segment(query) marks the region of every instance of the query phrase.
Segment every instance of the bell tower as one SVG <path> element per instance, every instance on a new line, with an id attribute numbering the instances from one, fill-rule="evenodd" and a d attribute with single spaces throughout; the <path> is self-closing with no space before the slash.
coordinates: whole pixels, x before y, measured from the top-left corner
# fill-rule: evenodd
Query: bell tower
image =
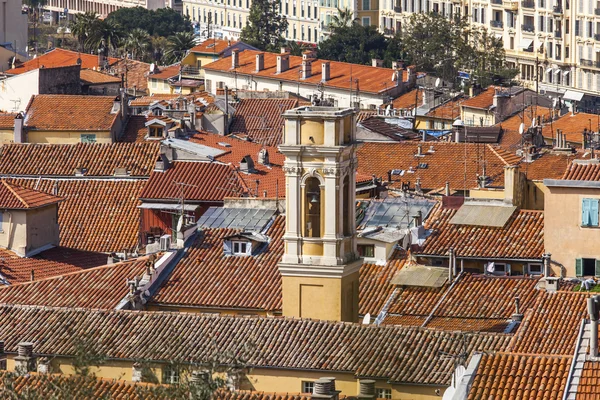
<path id="1" fill-rule="evenodd" d="M 286 228 L 284 236 L 285 250 L 279 269 L 282 275 L 283 307 L 284 316 L 344 321 L 358 321 L 358 271 L 362 261 L 358 256 L 356 246 L 355 211 L 356 162 L 355 145 L 355 123 L 354 110 L 330 107 L 307 106 L 286 111 L 283 115 L 285 122 L 284 139 L 279 149 L 285 156 L 284 170 L 286 174 Z"/>

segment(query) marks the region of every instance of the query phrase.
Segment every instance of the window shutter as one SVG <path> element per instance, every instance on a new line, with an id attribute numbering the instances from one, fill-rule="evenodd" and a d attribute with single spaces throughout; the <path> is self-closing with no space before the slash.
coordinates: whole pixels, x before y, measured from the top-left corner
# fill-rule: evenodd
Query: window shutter
<path id="1" fill-rule="evenodd" d="M 598 199 L 589 199 L 590 209 L 589 207 L 590 219 L 590 224 L 591 226 L 595 226 L 597 227 L 599 223 L 599 214 Z"/>
<path id="2" fill-rule="evenodd" d="M 231 243 L 230 241 L 224 241 L 224 252 L 226 255 L 230 255 L 232 254 Z"/>
<path id="3" fill-rule="evenodd" d="M 600 276 L 600 259 L 596 259 L 595 262 L 595 276 Z"/>
<path id="4" fill-rule="evenodd" d="M 583 262 L 581 258 L 577 258 L 576 261 L 575 268 L 576 276 L 579 277 L 583 276 Z"/>
<path id="5" fill-rule="evenodd" d="M 582 202 L 582 220 L 581 225 L 584 226 L 588 226 L 589 224 L 589 211 L 590 213 L 589 207 L 589 203 L 588 199 L 583 199 Z"/>

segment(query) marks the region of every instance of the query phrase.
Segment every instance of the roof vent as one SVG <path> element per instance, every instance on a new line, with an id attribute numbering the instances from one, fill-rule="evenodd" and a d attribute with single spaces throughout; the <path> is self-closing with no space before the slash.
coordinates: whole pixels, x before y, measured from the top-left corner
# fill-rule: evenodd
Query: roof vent
<path id="1" fill-rule="evenodd" d="M 33 343 L 31 342 L 20 342 L 18 345 L 18 356 L 23 357 L 31 357 L 33 354 Z"/>
<path id="2" fill-rule="evenodd" d="M 434 147 L 435 146 L 431 145 L 428 151 L 428 153 L 433 153 L 435 152 Z"/>
<path id="3" fill-rule="evenodd" d="M 246 173 L 250 173 L 254 171 L 254 163 L 252 159 L 249 155 L 246 155 L 240 162 L 240 171 Z"/>
<path id="4" fill-rule="evenodd" d="M 74 174 L 76 176 L 84 176 L 87 171 L 87 169 L 82 167 L 77 167 L 76 169 L 75 167 Z"/>
<path id="5" fill-rule="evenodd" d="M 361 399 L 375 399 L 376 397 L 376 391 L 375 387 L 376 381 L 374 380 L 359 380 L 359 391 L 358 398 Z"/>
<path id="6" fill-rule="evenodd" d="M 262 165 L 268 165 L 270 164 L 269 159 L 269 154 L 267 149 L 266 148 L 262 148 L 258 153 L 258 163 Z"/>
<path id="7" fill-rule="evenodd" d="M 418 166 L 419 169 L 427 169 L 428 167 L 428 163 L 426 163 L 422 162 L 424 163 L 419 163 Z"/>

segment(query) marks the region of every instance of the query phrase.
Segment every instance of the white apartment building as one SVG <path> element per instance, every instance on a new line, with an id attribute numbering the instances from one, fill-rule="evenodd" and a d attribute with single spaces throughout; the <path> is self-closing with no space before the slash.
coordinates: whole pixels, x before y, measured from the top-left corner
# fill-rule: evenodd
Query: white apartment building
<path id="1" fill-rule="evenodd" d="M 58 21 L 58 15 L 61 13 L 73 14 L 89 12 L 94 12 L 102 17 L 106 17 L 110 13 L 118 9 L 128 7 L 141 7 L 153 10 L 160 8 L 170 7 L 176 9 L 180 9 L 181 0 L 47 0 L 47 4 L 43 8 L 53 12 L 54 21 Z"/>
<path id="2" fill-rule="evenodd" d="M 436 11 L 445 16 L 451 16 L 457 13 L 465 14 L 471 23 L 487 27 L 503 40 L 508 65 L 516 68 L 520 71 L 517 78 L 527 86 L 552 96 L 558 95 L 565 100 L 580 102 L 580 106 L 591 111 L 600 108 L 600 100 L 597 106 L 593 96 L 600 96 L 600 2 L 593 0 L 454 0 L 450 1 L 414 0 L 380 0 L 380 29 L 385 33 L 392 34 L 401 29 L 403 20 L 412 13 L 419 12 Z"/>

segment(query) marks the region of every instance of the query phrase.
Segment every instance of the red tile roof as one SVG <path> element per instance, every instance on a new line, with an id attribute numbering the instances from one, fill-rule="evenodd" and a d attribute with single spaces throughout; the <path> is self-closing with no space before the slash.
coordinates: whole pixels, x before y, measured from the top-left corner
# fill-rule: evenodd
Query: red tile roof
<path id="1" fill-rule="evenodd" d="M 239 231 L 230 229 L 207 229 L 195 242 L 182 260 L 178 263 L 173 272 L 152 299 L 152 303 L 197 307 L 250 309 L 268 311 L 280 311 L 282 306 L 281 281 L 278 265 L 283 254 L 283 242 L 281 238 L 285 229 L 285 218 L 279 215 L 265 234 L 271 239 L 267 249 L 254 256 L 228 256 L 223 254 L 223 239 Z M 244 283 L 240 284 L 242 277 Z"/>
<path id="2" fill-rule="evenodd" d="M 426 116 L 440 119 L 451 120 L 453 121 L 460 117 L 461 113 L 460 111 L 460 107 L 465 98 L 461 97 L 457 97 L 440 105 L 433 108 L 425 114 Z"/>
<path id="3" fill-rule="evenodd" d="M 239 42 L 235 41 L 216 39 L 207 39 L 202 43 L 193 47 L 188 51 L 198 53 L 213 54 L 220 55 L 230 47 Z"/>
<path id="4" fill-rule="evenodd" d="M 155 102 L 159 102 L 163 101 L 171 103 L 175 101 L 180 98 L 184 98 L 189 101 L 195 101 L 196 103 L 204 101 L 206 103 L 210 103 L 214 102 L 214 97 L 206 92 L 195 92 L 191 94 L 183 96 L 177 93 L 167 94 L 157 93 L 147 96 L 142 96 L 134 99 L 129 102 L 131 107 L 146 107 Z"/>
<path id="5" fill-rule="evenodd" d="M 364 315 L 369 313 L 375 318 L 381 310 L 385 303 L 394 291 L 394 287 L 390 282 L 397 272 L 401 270 L 407 261 L 406 252 L 403 250 L 395 250 L 389 260 L 382 266 L 375 264 L 364 263 L 359 270 L 359 314 Z"/>
<path id="6" fill-rule="evenodd" d="M 137 207 L 140 203 L 138 197 L 145 185 L 146 180 L 120 179 L 70 179 L 32 178 L 14 180 L 17 184 L 28 187 L 35 187 L 40 190 L 51 194 L 56 187 L 57 194 L 65 199 L 59 206 L 58 219 L 60 234 L 60 244 L 63 246 L 83 250 L 98 252 L 121 252 L 126 249 L 133 250 L 137 246 L 139 234 L 139 211 Z"/>
<path id="7" fill-rule="evenodd" d="M 448 285 L 446 284 L 441 287 L 437 288 L 410 286 L 405 286 L 399 287 L 396 295 L 389 305 L 388 314 L 383 323 L 408 326 L 422 326 L 440 300 L 444 293 L 446 293 Z M 463 329 L 454 329 L 458 331 Z"/>
<path id="8" fill-rule="evenodd" d="M 64 199 L 39 191 L 26 188 L 7 181 L 3 179 L 0 183 L 0 209 L 8 209 L 23 210 L 44 207 L 52 204 L 56 204 Z"/>
<path id="9" fill-rule="evenodd" d="M 123 136 L 118 140 L 121 142 L 132 143 L 136 142 L 141 143 L 146 142 L 146 138 L 145 138 L 148 133 L 148 127 L 144 126 L 147 121 L 147 117 L 143 115 L 133 115 L 128 118 L 124 132 Z"/>
<path id="10" fill-rule="evenodd" d="M 542 131 L 544 137 L 550 139 L 556 137 L 557 130 L 561 130 L 564 135 L 565 133 L 567 142 L 576 143 L 582 143 L 584 129 L 589 130 L 591 126 L 592 131 L 597 131 L 599 127 L 598 120 L 598 115 L 579 112 L 575 114 L 568 113 L 552 122 L 552 124 L 546 123 Z"/>
<path id="11" fill-rule="evenodd" d="M 148 79 L 166 80 L 174 77 L 179 75 L 180 69 L 180 64 L 178 63 L 174 65 L 157 67 L 155 73 L 148 75 Z"/>
<path id="12" fill-rule="evenodd" d="M 89 69 L 82 69 L 80 73 L 80 80 L 86 84 L 97 84 L 116 83 L 120 83 L 121 79 L 112 75 L 98 71 Z"/>
<path id="13" fill-rule="evenodd" d="M 600 164 L 589 164 L 571 163 L 571 164 L 562 177 L 562 179 L 566 180 L 589 181 L 600 181 Z"/>
<path id="14" fill-rule="evenodd" d="M 67 263 L 81 269 L 85 269 L 92 268 L 104 265 L 107 263 L 107 255 L 104 253 L 84 251 L 60 246 L 58 246 L 45 251 L 35 256 L 35 258 L 51 261 L 58 263 Z"/>
<path id="15" fill-rule="evenodd" d="M 29 130 L 70 131 L 110 131 L 113 127 L 119 113 L 111 113 L 115 97 L 109 96 L 63 95 L 40 94 L 34 96 L 27 107 L 24 125 Z"/>
<path id="16" fill-rule="evenodd" d="M 502 228 L 453 224 L 449 222 L 458 210 L 450 209 L 444 209 L 440 207 L 428 219 L 426 227 L 432 231 L 421 248 L 420 254 L 447 256 L 449 248 L 453 248 L 458 257 L 475 257 L 499 259 L 540 259 L 544 251 L 544 215 L 542 211 L 517 210 L 513 214 Z"/>
<path id="17" fill-rule="evenodd" d="M 15 117 L 19 114 L 15 113 L 0 113 L 0 129 L 7 130 L 13 130 L 14 128 L 14 121 Z"/>
<path id="18" fill-rule="evenodd" d="M 392 108 L 395 110 L 411 110 L 415 108 L 415 102 L 418 108 L 420 106 L 423 104 L 423 89 L 414 89 L 396 98 L 392 102 Z"/>
<path id="19" fill-rule="evenodd" d="M 581 373 L 577 387 L 577 393 L 575 399 L 578 400 L 594 400 L 600 398 L 600 387 L 598 384 L 600 381 L 600 363 L 597 361 L 585 361 Z"/>
<path id="20" fill-rule="evenodd" d="M 247 360 L 248 367 L 265 367 L 280 369 L 343 372 L 401 383 L 412 384 L 449 385 L 456 361 L 451 357 L 441 358 L 439 354 L 465 352 L 468 360 L 475 351 L 502 351 L 511 337 L 507 335 L 442 332 L 424 329 L 389 326 L 379 326 L 299 319 L 214 316 L 188 313 L 96 310 L 0 305 L 0 336 L 4 340 L 7 354 L 16 352 L 18 343 L 26 340 L 35 343 L 34 353 L 69 357 L 75 354 L 76 344 L 72 339 L 75 335 L 91 334 L 97 345 L 97 351 L 111 359 L 140 359 L 166 362 L 176 359 L 192 363 L 205 360 L 207 348 L 215 349 L 222 354 L 235 354 Z"/>
<path id="21" fill-rule="evenodd" d="M 386 180 L 388 171 L 393 170 L 405 170 L 404 175 L 393 175 L 391 188 L 400 188 L 402 182 L 409 182 L 412 190 L 415 184 L 416 178 L 421 178 L 421 187 L 425 190 L 438 190 L 445 186 L 446 181 L 450 181 L 450 190 L 469 189 L 477 187 L 477 175 L 482 173 L 482 168 L 485 159 L 486 174 L 492 181 L 491 186 L 504 187 L 504 166 L 515 165 L 520 162 L 520 158 L 499 148 L 486 144 L 435 142 L 421 143 L 424 156 L 416 157 L 419 143 L 409 142 L 397 143 L 364 143 L 357 148 L 358 164 L 358 171 L 369 175 L 373 174 Z M 428 168 L 417 168 L 421 163 L 426 163 Z M 465 187 L 465 163 L 467 168 L 467 179 Z M 433 152 L 429 152 L 430 147 L 433 147 Z M 410 167 L 414 171 L 409 173 Z"/>
<path id="22" fill-rule="evenodd" d="M 525 162 L 521 164 L 521 172 L 525 173 L 528 180 L 541 181 L 544 179 L 561 179 L 568 171 L 571 164 L 574 159 L 580 159 L 584 158 L 582 152 L 576 153 L 554 152 L 549 151 L 543 153 L 531 163 L 527 163 Z"/>
<path id="23" fill-rule="evenodd" d="M 130 89 L 129 93 L 133 94 L 133 87 L 135 86 L 138 93 L 148 93 L 148 83 L 147 76 L 150 70 L 150 64 L 130 59 L 119 59 L 111 68 L 116 76 L 120 78 L 123 74 L 124 76 L 126 88 Z"/>
<path id="24" fill-rule="evenodd" d="M 297 100 L 293 99 L 243 99 L 234 106 L 235 112 L 229 132 L 233 134 L 240 133 L 245 133 L 252 142 L 259 143 L 270 146 L 277 146 L 281 143 L 283 132 L 284 121 L 282 113 L 297 106 Z"/>
<path id="25" fill-rule="evenodd" d="M 154 167 L 160 152 L 160 144 L 156 142 L 141 143 L 86 144 L 82 143 L 72 144 L 8 144 L 0 147 L 0 175 L 37 176 L 43 175 L 58 176 L 75 176 L 75 169 L 80 168 L 85 169 L 85 176 L 114 176 L 116 168 L 125 168 L 131 176 L 149 176 Z M 29 160 L 25 164 L 24 160 Z"/>
<path id="26" fill-rule="evenodd" d="M 500 145 L 507 149 L 514 151 L 521 146 L 522 135 L 518 131 L 522 122 L 527 130 L 532 124 L 532 121 L 536 121 L 537 117 L 540 117 L 540 122 L 543 123 L 550 118 L 552 110 L 541 106 L 528 106 L 525 110 L 514 115 L 502 122 L 496 125 L 503 129 L 502 139 L 501 137 Z"/>
<path id="27" fill-rule="evenodd" d="M 256 55 L 263 52 L 251 50 L 245 50 L 238 53 L 239 61 L 239 67 L 235 70 L 238 75 L 248 75 L 259 76 L 279 81 L 289 81 L 296 82 L 300 80 L 305 84 L 318 85 L 321 81 L 322 62 L 330 62 L 330 78 L 324 86 L 340 89 L 350 89 L 349 80 L 351 75 L 353 80 L 357 79 L 359 83 L 359 91 L 378 94 L 387 92 L 394 87 L 391 81 L 392 70 L 388 68 L 382 68 L 341 62 L 315 59 L 312 63 L 312 76 L 302 80 L 299 73 L 302 57 L 289 55 L 289 70 L 276 75 L 276 63 L 277 53 L 264 52 L 264 69 L 256 73 Z M 218 71 L 231 73 L 231 57 L 225 57 L 202 67 L 207 71 Z M 403 82 L 407 81 L 407 72 L 403 71 Z"/>
<path id="28" fill-rule="evenodd" d="M 533 308 L 525 313 L 525 317 L 517 333 L 512 340 L 508 350 L 509 352 L 554 355 L 573 355 L 581 321 L 587 317 L 587 299 L 591 294 L 584 292 L 566 292 L 560 291 L 553 293 L 542 292 Z"/>
<path id="29" fill-rule="evenodd" d="M 171 163 L 169 169 L 163 172 L 159 171 L 153 171 L 147 184 L 141 194 L 139 199 L 148 200 L 169 200 L 178 201 L 183 194 L 185 201 L 194 201 L 209 202 L 222 201 L 226 197 L 240 197 L 247 190 L 240 180 L 239 173 L 230 165 L 206 162 L 196 162 L 176 161 Z M 182 182 L 185 186 L 177 185 Z"/>
<path id="30" fill-rule="evenodd" d="M 483 109 L 489 109 L 493 104 L 493 99 L 495 95 L 496 87 L 490 85 L 487 89 L 477 95 L 463 101 L 461 107 L 465 107 Z"/>
<path id="31" fill-rule="evenodd" d="M 32 305 L 62 307 L 78 307 L 98 309 L 114 309 L 118 304 L 129 292 L 129 288 L 126 284 L 126 280 L 144 275 L 147 256 L 139 259 L 69 273 L 10 286 L 0 289 L 0 303 L 11 304 Z"/>
<path id="32" fill-rule="evenodd" d="M 77 65 L 77 59 L 81 59 L 81 68 L 86 69 L 98 68 L 98 56 L 84 53 L 75 52 L 68 50 L 57 48 L 26 62 L 12 69 L 7 70 L 5 73 L 9 75 L 16 75 L 43 67 L 47 68 L 67 66 Z M 116 62 L 117 58 L 109 58 L 109 63 L 112 64 Z"/>
<path id="33" fill-rule="evenodd" d="M 533 355 L 498 353 L 496 354 L 483 354 L 468 394 L 468 400 L 510 399 L 537 400 L 535 399 L 558 400 L 562 398 L 567 383 L 572 357 L 564 357 Z"/>

